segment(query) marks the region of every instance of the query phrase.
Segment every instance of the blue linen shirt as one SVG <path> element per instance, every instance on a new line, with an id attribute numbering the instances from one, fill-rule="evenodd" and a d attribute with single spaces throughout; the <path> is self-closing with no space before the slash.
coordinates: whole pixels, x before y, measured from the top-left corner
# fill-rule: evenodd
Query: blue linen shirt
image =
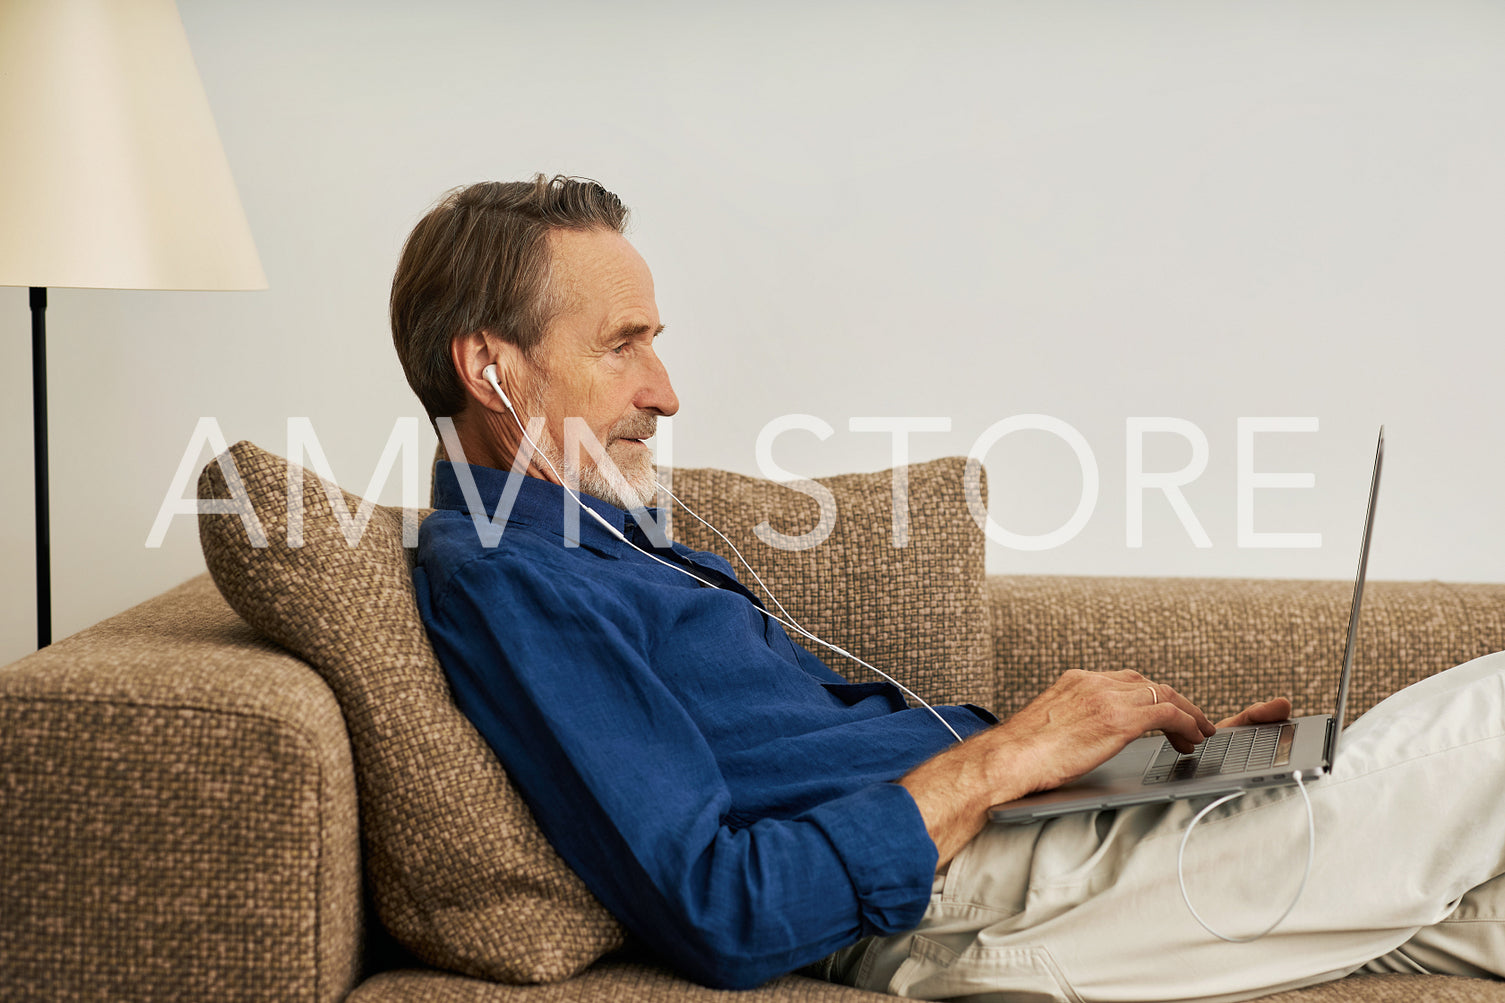
<path id="1" fill-rule="evenodd" d="M 481 503 L 502 534 L 487 547 L 464 499 L 464 469 L 443 461 L 436 468 L 435 511 L 422 525 L 414 578 L 421 616 L 459 707 L 496 753 L 557 851 L 624 926 L 673 966 L 704 985 L 745 988 L 803 966 L 868 935 L 897 933 L 917 925 L 927 906 L 938 856 L 914 801 L 896 779 L 955 740 L 924 708 L 908 709 L 898 689 L 887 683 L 851 684 L 787 637 L 720 557 L 676 544 L 656 548 L 633 515 L 588 495 L 581 499 L 635 543 L 717 585 L 710 589 L 611 536 L 554 483 L 484 467 L 468 466 Z M 991 713 L 970 706 L 937 708 L 963 737 L 996 721 Z"/>

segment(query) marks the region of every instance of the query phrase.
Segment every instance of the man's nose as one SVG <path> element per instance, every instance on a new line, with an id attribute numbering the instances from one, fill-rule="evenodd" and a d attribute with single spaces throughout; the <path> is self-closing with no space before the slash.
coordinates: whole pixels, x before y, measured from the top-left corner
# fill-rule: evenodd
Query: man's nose
<path id="1" fill-rule="evenodd" d="M 679 400 L 673 389 L 666 369 L 655 353 L 650 353 L 649 371 L 643 387 L 633 401 L 635 407 L 641 410 L 653 411 L 663 416 L 672 416 L 679 410 Z"/>

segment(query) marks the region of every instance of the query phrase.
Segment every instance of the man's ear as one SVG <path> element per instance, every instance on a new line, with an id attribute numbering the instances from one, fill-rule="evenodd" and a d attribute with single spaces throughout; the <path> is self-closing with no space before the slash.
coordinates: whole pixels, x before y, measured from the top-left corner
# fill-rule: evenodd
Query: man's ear
<path id="1" fill-rule="evenodd" d="M 458 379 L 469 397 L 483 407 L 505 413 L 506 407 L 484 374 L 487 365 L 497 365 L 497 379 L 505 388 L 513 385 L 512 375 L 518 372 L 524 356 L 517 346 L 483 330 L 457 336 L 451 342 L 451 357 Z"/>

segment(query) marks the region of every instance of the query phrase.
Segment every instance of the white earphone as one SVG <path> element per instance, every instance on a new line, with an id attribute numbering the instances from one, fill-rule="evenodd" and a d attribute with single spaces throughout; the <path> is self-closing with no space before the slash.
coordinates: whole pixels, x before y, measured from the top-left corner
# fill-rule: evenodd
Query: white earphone
<path id="1" fill-rule="evenodd" d="M 513 411 L 515 418 L 516 416 L 512 404 L 507 396 L 500 386 L 498 380 L 496 364 L 488 364 L 483 371 L 483 375 L 496 391 L 503 403 L 509 411 Z"/>

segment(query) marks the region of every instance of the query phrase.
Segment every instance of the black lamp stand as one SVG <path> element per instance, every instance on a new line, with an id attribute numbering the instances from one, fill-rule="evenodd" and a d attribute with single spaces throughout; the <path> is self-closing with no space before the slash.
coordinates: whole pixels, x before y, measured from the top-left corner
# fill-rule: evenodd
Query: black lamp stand
<path id="1" fill-rule="evenodd" d="M 50 543 L 49 513 L 46 380 L 45 315 L 47 302 L 46 287 L 30 287 L 29 299 L 32 319 L 33 405 L 36 549 L 37 614 L 38 650 L 51 643 Z"/>

